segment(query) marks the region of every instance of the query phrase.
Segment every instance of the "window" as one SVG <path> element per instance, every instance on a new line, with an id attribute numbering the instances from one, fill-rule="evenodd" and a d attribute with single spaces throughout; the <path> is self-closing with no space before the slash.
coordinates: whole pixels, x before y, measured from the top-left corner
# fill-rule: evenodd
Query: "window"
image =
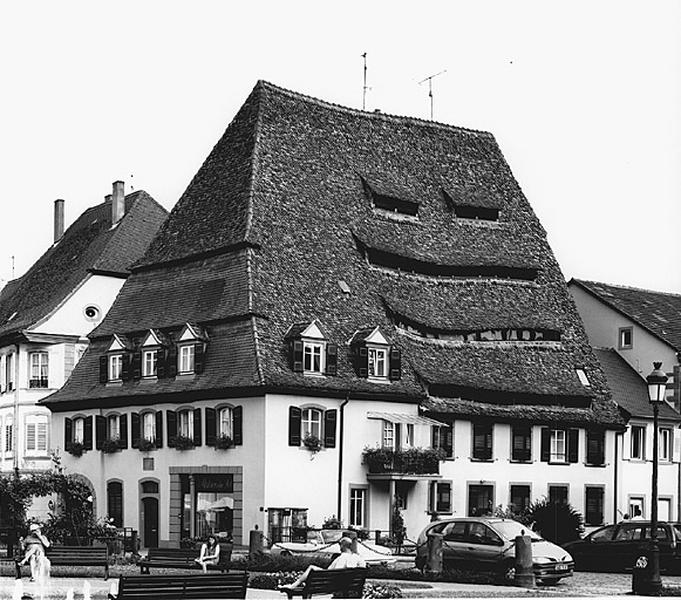
<path id="1" fill-rule="evenodd" d="M 13 453 L 13 421 L 11 417 L 7 417 L 5 420 L 4 433 L 4 449 L 5 453 Z"/>
<path id="2" fill-rule="evenodd" d="M 484 460 L 488 461 L 492 460 L 493 454 L 493 424 L 489 423 L 473 423 L 473 448 L 472 457 L 476 460 Z"/>
<path id="3" fill-rule="evenodd" d="M 123 358 L 123 354 L 113 354 L 108 357 L 108 381 L 120 381 L 122 378 Z"/>
<path id="4" fill-rule="evenodd" d="M 191 410 L 183 410 L 178 413 L 177 432 L 178 436 L 189 438 L 193 438 L 194 434 L 193 421 L 193 415 Z"/>
<path id="5" fill-rule="evenodd" d="M 510 485 L 510 508 L 515 512 L 520 512 L 529 508 L 530 504 L 530 485 Z"/>
<path id="6" fill-rule="evenodd" d="M 531 434 L 532 428 L 528 426 L 514 426 L 512 429 L 512 444 L 511 459 L 514 461 L 523 462 L 527 462 L 531 461 Z"/>
<path id="7" fill-rule="evenodd" d="M 565 485 L 550 485 L 548 489 L 549 493 L 549 502 L 556 504 L 568 504 L 568 487 Z"/>
<path id="8" fill-rule="evenodd" d="M 672 449 L 673 439 L 672 430 L 668 428 L 659 428 L 658 449 L 658 457 L 661 462 L 671 462 L 672 458 Z"/>
<path id="9" fill-rule="evenodd" d="M 632 425 L 630 432 L 631 437 L 630 444 L 630 458 L 636 460 L 644 460 L 645 456 L 645 426 L 636 425 Z"/>
<path id="10" fill-rule="evenodd" d="M 499 536 L 486 525 L 483 523 L 477 522 L 473 522 L 469 524 L 468 535 L 468 543 L 495 546 L 503 545 L 502 541 Z"/>
<path id="11" fill-rule="evenodd" d="M 386 349 L 380 348 L 370 348 L 368 350 L 368 377 L 384 378 L 387 376 L 386 367 Z"/>
<path id="12" fill-rule="evenodd" d="M 44 351 L 40 352 L 32 352 L 29 354 L 30 368 L 30 373 L 29 388 L 48 388 L 48 353 Z"/>
<path id="13" fill-rule="evenodd" d="M 116 527 L 123 527 L 123 486 L 121 482 L 115 481 L 107 483 L 107 509 L 109 518 L 112 519 L 112 524 Z"/>
<path id="14" fill-rule="evenodd" d="M 148 412 L 142 415 L 142 419 L 143 439 L 144 439 L 150 442 L 156 442 L 156 417 L 155 413 Z"/>
<path id="15" fill-rule="evenodd" d="M 395 425 L 392 421 L 383 421 L 382 447 L 386 448 L 395 449 Z"/>
<path id="16" fill-rule="evenodd" d="M 195 364 L 195 344 L 186 344 L 179 347 L 179 373 L 184 374 L 193 373 Z"/>
<path id="17" fill-rule="evenodd" d="M 414 447 L 414 424 L 406 424 L 404 428 L 404 447 L 409 448 Z"/>
<path id="18" fill-rule="evenodd" d="M 30 415 L 25 418 L 25 446 L 27 454 L 44 455 L 47 453 L 48 447 L 47 433 L 48 429 L 48 417 L 41 415 Z"/>
<path id="19" fill-rule="evenodd" d="M 5 356 L 0 354 L 0 394 L 6 392 L 6 382 L 5 361 Z"/>
<path id="20" fill-rule="evenodd" d="M 315 435 L 321 442 L 323 447 L 332 448 L 336 446 L 336 431 L 337 409 L 324 410 L 317 407 L 303 407 L 289 406 L 289 425 L 288 446 L 300 446 L 304 442 L 307 435 Z M 239 420 L 239 439 L 237 443 L 241 443 L 240 435 L 241 421 L 241 407 L 235 407 L 235 412 L 238 408 Z M 320 449 L 320 445 L 315 443 L 313 448 L 309 443 L 304 444 L 308 449 L 316 451 Z M 237 414 L 233 413 L 234 419 Z"/>
<path id="21" fill-rule="evenodd" d="M 366 517 L 366 500 L 367 490 L 364 488 L 351 488 L 350 493 L 350 507 L 349 526 L 357 528 L 367 528 Z"/>
<path id="22" fill-rule="evenodd" d="M 323 372 L 322 359 L 323 354 L 322 351 L 322 343 L 304 342 L 303 345 L 303 368 L 305 373 L 311 373 L 320 374 Z"/>
<path id="23" fill-rule="evenodd" d="M 120 439 L 120 420 L 118 415 L 110 415 L 107 419 L 107 430 L 106 435 L 107 439 L 112 441 Z"/>
<path id="24" fill-rule="evenodd" d="M 628 327 L 626 328 L 620 328 L 618 336 L 619 342 L 618 349 L 631 349 L 633 346 L 633 327 Z"/>
<path id="25" fill-rule="evenodd" d="M 595 466 L 603 466 L 605 463 L 605 432 L 601 430 L 602 431 L 587 430 L 587 464 Z"/>
<path id="26" fill-rule="evenodd" d="M 233 411 L 231 407 L 225 407 L 219 411 L 218 434 L 220 436 L 226 436 L 234 439 L 233 430 Z"/>
<path id="27" fill-rule="evenodd" d="M 584 370 L 582 369 L 576 369 L 576 373 L 579 379 L 581 384 L 586 387 L 590 387 L 590 382 Z"/>
<path id="28" fill-rule="evenodd" d="M 453 423 L 452 425 L 432 426 L 431 435 L 431 444 L 433 449 L 439 449 L 443 451 L 445 457 L 450 458 L 453 456 Z"/>
<path id="29" fill-rule="evenodd" d="M 76 443 L 83 444 L 85 436 L 84 435 L 85 426 L 85 422 L 84 418 L 76 418 L 73 422 L 73 442 Z"/>
<path id="30" fill-rule="evenodd" d="M 541 461 L 559 464 L 573 463 L 577 463 L 579 459 L 579 431 L 576 429 L 563 429 L 541 428 L 541 449 L 540 453 Z"/>
<path id="31" fill-rule="evenodd" d="M 430 489 L 430 511 L 443 514 L 452 513 L 452 486 L 451 482 L 445 481 L 432 482 Z"/>
<path id="32" fill-rule="evenodd" d="M 143 350 L 142 371 L 142 377 L 157 377 L 158 350 Z"/>
<path id="33" fill-rule="evenodd" d="M 600 487 L 587 486 L 585 490 L 586 498 L 585 525 L 594 526 L 603 524 L 603 508 L 604 490 Z"/>
<path id="34" fill-rule="evenodd" d="M 321 410 L 313 408 L 307 408 L 302 410 L 302 433 L 303 439 L 308 436 L 314 436 L 321 439 Z"/>
<path id="35" fill-rule="evenodd" d="M 12 353 L 5 356 L 5 372 L 7 391 L 11 391 L 14 390 L 14 359 L 15 355 L 16 354 Z"/>
<path id="36" fill-rule="evenodd" d="M 567 453 L 566 434 L 565 430 L 551 430 L 550 462 L 567 462 Z"/>

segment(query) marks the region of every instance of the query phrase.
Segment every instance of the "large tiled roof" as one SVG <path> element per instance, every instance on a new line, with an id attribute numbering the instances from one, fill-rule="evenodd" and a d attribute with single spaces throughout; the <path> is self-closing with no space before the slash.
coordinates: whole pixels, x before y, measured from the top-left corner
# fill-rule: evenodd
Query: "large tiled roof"
<path id="1" fill-rule="evenodd" d="M 677 352 L 681 352 L 681 294 L 676 294 L 608 284 L 577 279 L 570 280 L 596 297 L 601 301 L 631 319 L 674 348 Z"/>
<path id="2" fill-rule="evenodd" d="M 613 348 L 595 348 L 594 351 L 606 375 L 609 387 L 612 393 L 613 400 L 631 417 L 638 417 L 653 418 L 653 411 L 648 396 L 647 384 L 644 378 L 631 367 Z M 670 419 L 681 421 L 681 415 L 677 412 L 667 403 L 661 403 L 659 413 L 661 418 Z"/>
<path id="3" fill-rule="evenodd" d="M 206 327 L 210 340 L 207 351 L 210 356 L 219 320 L 249 324 L 251 332 L 229 342 L 252 350 L 246 370 L 262 389 L 286 389 L 302 394 L 341 394 L 422 401 L 429 385 L 471 392 L 472 407 L 495 406 L 481 401 L 485 394 L 511 394 L 520 391 L 525 401 L 564 411 L 577 410 L 603 425 L 619 427 L 621 422 L 541 225 L 523 195 L 491 134 L 410 118 L 371 113 L 340 107 L 259 82 L 179 201 L 93 338 L 156 327 L 180 327 L 183 321 L 196 320 Z M 542 344 L 472 344 L 438 343 L 398 331 L 395 311 L 426 326 L 455 330 L 475 328 L 551 329 L 560 332 L 561 341 Z M 402 379 L 385 385 L 357 377 L 351 361 L 349 342 L 358 330 L 379 327 L 402 351 Z M 315 321 L 338 348 L 338 372 L 336 376 L 308 377 L 289 368 L 286 335 L 292 325 Z M 366 246 L 423 263 L 478 267 L 516 267 L 536 270 L 536 277 L 500 281 L 489 277 L 435 277 L 369 264 Z M 73 376 L 79 380 L 50 398 L 48 403 L 91 399 L 97 376 L 92 362 L 81 360 Z M 451 209 L 451 202 L 500 208 L 498 223 L 459 219 Z M 225 306 L 214 311 L 198 302 L 200 287 L 225 272 L 225 290 L 210 292 Z M 213 395 L 221 364 L 215 361 L 194 379 L 194 389 Z M 373 207 L 374 193 L 406 203 L 417 215 L 406 216 Z M 583 368 L 593 383 L 590 389 L 581 388 L 574 369 Z M 123 393 L 102 385 L 96 390 L 103 398 Z M 176 278 L 179 290 L 174 294 L 163 278 Z M 216 256 L 222 254 L 231 267 L 218 268 Z M 220 385 L 237 385 L 237 379 L 222 379 Z M 133 384 L 126 392 L 136 396 Z"/>
<path id="4" fill-rule="evenodd" d="M 144 191 L 137 191 L 126 196 L 126 213 L 116 228 L 111 229 L 111 204 L 105 202 L 86 210 L 65 232 L 59 242 L 48 249 L 16 283 L 10 282 L 12 289 L 0 297 L 0 337 L 29 327 L 52 312 L 91 272 L 104 272 L 122 276 L 129 275 L 128 266 L 139 258 L 168 212 Z"/>

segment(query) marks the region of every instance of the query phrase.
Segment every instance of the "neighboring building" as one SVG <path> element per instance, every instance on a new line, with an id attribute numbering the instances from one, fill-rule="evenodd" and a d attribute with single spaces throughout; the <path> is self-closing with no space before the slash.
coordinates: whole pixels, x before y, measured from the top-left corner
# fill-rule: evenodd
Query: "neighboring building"
<path id="1" fill-rule="evenodd" d="M 637 506 L 645 518 L 650 518 L 653 447 L 653 410 L 649 401 L 646 381 L 613 349 L 594 349 L 604 370 L 613 396 L 628 423 L 626 431 L 617 434 L 616 446 L 617 467 L 613 484 L 615 514 L 622 518 L 625 514 L 633 517 Z M 662 402 L 659 411 L 658 461 L 659 466 L 658 485 L 658 519 L 678 522 L 681 516 L 680 476 L 681 446 L 681 415 L 670 406 Z"/>
<path id="2" fill-rule="evenodd" d="M 127 265 L 139 259 L 168 213 L 145 192 L 140 190 L 125 197 L 123 182 L 116 182 L 106 202 L 88 209 L 64 232 L 64 200 L 56 200 L 54 210 L 54 243 L 22 277 L 9 282 L 0 292 L 0 471 L 10 471 L 17 468 L 22 472 L 50 468 L 50 449 L 60 443 L 50 437 L 49 410 L 37 402 L 62 386 L 88 345 L 87 335 L 101 320 L 109 309 L 129 273 Z"/>
<path id="3" fill-rule="evenodd" d="M 681 295 L 607 284 L 576 279 L 571 279 L 568 285 L 586 329 L 591 344 L 595 347 L 614 348 L 636 372 L 645 377 L 653 370 L 653 362 L 662 362 L 669 379 L 667 386 L 667 398 L 677 411 L 681 411 L 681 379 L 679 372 L 681 357 Z"/>
<path id="4" fill-rule="evenodd" d="M 615 433 L 624 427 L 542 229 L 491 134 L 414 119 L 343 108 L 259 82 L 200 169 L 99 326 L 90 335 L 91 344 L 64 387 L 41 403 L 53 410 L 53 444 L 67 450 L 64 465 L 90 478 L 99 513 L 140 531 L 144 546 L 177 545 L 184 538 L 231 530 L 239 543 L 256 524 L 272 540 L 284 539 L 335 514 L 346 525 L 388 531 L 394 502 L 399 504 L 410 535 L 414 537 L 434 512 L 463 514 L 513 503 L 518 506 L 547 495 L 612 517 Z M 445 462 L 432 459 L 432 446 L 448 454 Z"/>

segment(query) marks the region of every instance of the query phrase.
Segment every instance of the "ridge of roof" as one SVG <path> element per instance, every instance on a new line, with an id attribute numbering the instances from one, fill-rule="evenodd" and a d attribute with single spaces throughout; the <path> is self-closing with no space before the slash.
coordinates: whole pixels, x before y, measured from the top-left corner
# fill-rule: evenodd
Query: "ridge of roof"
<path id="1" fill-rule="evenodd" d="M 681 300 L 681 293 L 669 292 L 653 290 L 634 286 L 629 286 L 621 284 L 615 284 L 590 280 L 586 280 L 577 278 L 571 278 L 571 281 L 587 285 L 595 285 L 618 289 L 644 293 L 647 294 L 665 296 L 671 296 Z"/>

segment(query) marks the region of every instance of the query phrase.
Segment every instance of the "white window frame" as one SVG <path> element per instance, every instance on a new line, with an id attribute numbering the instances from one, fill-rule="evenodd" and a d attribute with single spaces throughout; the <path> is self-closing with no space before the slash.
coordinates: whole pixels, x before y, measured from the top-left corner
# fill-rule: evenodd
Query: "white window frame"
<path id="1" fill-rule="evenodd" d="M 303 370 L 304 374 L 309 374 L 320 375 L 324 373 L 325 365 L 325 344 L 320 341 L 309 341 L 303 340 Z"/>
<path id="2" fill-rule="evenodd" d="M 6 384 L 5 361 L 5 355 L 0 355 L 0 393 L 4 393 L 6 391 Z"/>
<path id="3" fill-rule="evenodd" d="M 304 439 L 309 435 L 313 435 L 322 440 L 323 417 L 321 409 L 314 407 L 306 407 L 301 409 L 301 438 Z"/>
<path id="4" fill-rule="evenodd" d="M 564 429 L 551 429 L 550 440 L 550 451 L 549 462 L 554 463 L 567 463 L 568 459 L 567 442 L 567 431 Z"/>
<path id="5" fill-rule="evenodd" d="M 116 414 L 106 416 L 106 439 L 112 441 L 116 441 L 120 440 L 120 416 Z"/>
<path id="6" fill-rule="evenodd" d="M 73 420 L 72 427 L 72 433 L 73 443 L 83 444 L 84 442 L 85 419 L 82 417 L 78 417 Z"/>
<path id="7" fill-rule="evenodd" d="M 441 481 L 435 481 L 431 483 L 431 494 L 430 499 L 431 501 L 430 512 L 437 512 L 440 514 L 452 514 L 453 510 L 453 484 L 451 480 L 445 480 Z M 448 510 L 440 510 L 438 506 L 439 487 L 443 485 L 449 485 L 449 505 Z"/>
<path id="8" fill-rule="evenodd" d="M 658 430 L 658 459 L 662 462 L 671 462 L 673 454 L 673 432 L 671 428 L 663 427 Z"/>
<path id="9" fill-rule="evenodd" d="M 219 410 L 218 415 L 218 436 L 227 436 L 233 439 L 233 409 L 230 407 L 224 407 Z"/>
<path id="10" fill-rule="evenodd" d="M 177 432 L 178 436 L 186 437 L 192 439 L 194 435 L 193 411 L 190 409 L 186 409 L 178 411 L 177 422 Z"/>
<path id="11" fill-rule="evenodd" d="M 13 425 L 13 417 L 8 415 L 5 419 L 3 430 L 3 446 L 5 454 L 13 454 L 13 436 L 14 432 Z"/>
<path id="12" fill-rule="evenodd" d="M 367 500 L 368 492 L 367 488 L 361 487 L 351 487 L 350 493 L 349 527 L 367 529 Z"/>
<path id="13" fill-rule="evenodd" d="M 15 375 L 15 353 L 8 353 L 5 358 L 5 371 L 7 376 L 6 381 L 6 387 L 7 391 L 13 391 L 15 388 L 15 383 L 14 379 Z"/>
<path id="14" fill-rule="evenodd" d="M 39 351 L 35 351 L 29 352 L 29 367 L 30 371 L 29 376 L 29 381 L 37 381 L 42 382 L 43 378 L 48 384 L 44 387 L 49 387 L 49 353 L 45 350 L 41 350 Z M 41 384 L 37 387 L 43 387 Z M 43 375 L 43 370 L 44 372 L 44 378 Z"/>
<path id="15" fill-rule="evenodd" d="M 645 443 L 646 427 L 643 425 L 631 425 L 630 432 L 630 459 L 643 461 L 645 458 L 645 451 L 646 453 Z M 639 439 L 639 448 L 640 452 L 637 456 L 634 452 L 634 447 L 635 439 Z"/>
<path id="16" fill-rule="evenodd" d="M 142 425 L 143 439 L 144 439 L 150 442 L 156 442 L 156 414 L 151 412 L 147 412 L 142 414 Z"/>
<path id="17" fill-rule="evenodd" d="M 48 417 L 45 415 L 27 415 L 24 420 L 25 426 L 25 451 L 26 455 L 35 456 L 43 456 L 47 455 L 49 446 L 48 435 Z"/>
<path id="18" fill-rule="evenodd" d="M 178 349 L 178 374 L 190 374 L 195 372 L 195 346 L 193 342 L 189 344 L 181 344 Z"/>
<path id="19" fill-rule="evenodd" d="M 123 354 L 121 352 L 116 354 L 112 354 L 108 356 L 108 381 L 114 382 L 122 380 Z"/>
<path id="20" fill-rule="evenodd" d="M 414 425 L 410 423 L 406 423 L 402 428 L 403 434 L 404 435 L 403 446 L 405 448 L 413 448 L 415 445 L 414 429 Z"/>
<path id="21" fill-rule="evenodd" d="M 395 425 L 392 421 L 384 420 L 383 421 L 381 444 L 383 448 L 394 449 L 396 444 L 395 435 Z"/>
<path id="22" fill-rule="evenodd" d="M 618 349 L 622 350 L 631 349 L 633 348 L 633 327 L 623 327 L 619 328 L 618 333 Z M 624 341 L 624 337 L 627 332 L 629 335 L 629 342 L 627 345 Z"/>
<path id="23" fill-rule="evenodd" d="M 143 350 L 142 355 L 142 376 L 148 378 L 157 377 L 158 353 L 158 349 L 154 349 L 150 350 Z"/>
<path id="24" fill-rule="evenodd" d="M 374 346 L 367 346 L 368 358 L 368 378 L 375 379 L 384 380 L 388 378 L 388 372 L 389 368 L 388 361 L 388 349 L 384 347 Z"/>

